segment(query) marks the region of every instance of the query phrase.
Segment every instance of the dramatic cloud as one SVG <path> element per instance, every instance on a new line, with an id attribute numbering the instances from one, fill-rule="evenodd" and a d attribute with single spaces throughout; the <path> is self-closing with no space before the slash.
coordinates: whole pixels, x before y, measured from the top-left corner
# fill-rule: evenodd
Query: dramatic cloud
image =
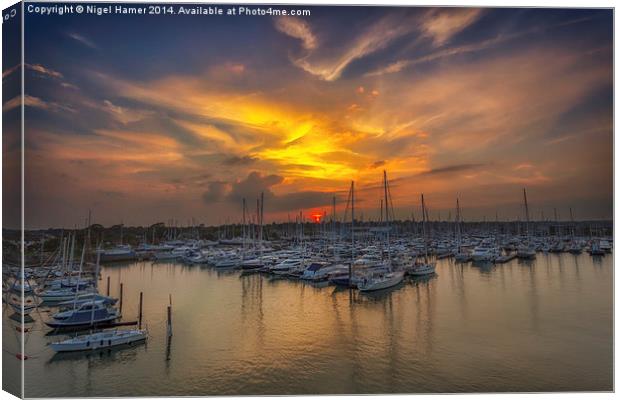
<path id="1" fill-rule="evenodd" d="M 527 187 L 533 210 L 572 207 L 580 216 L 601 218 L 610 213 L 613 120 L 612 21 L 608 10 L 586 10 L 570 13 L 533 9 L 503 10 L 358 7 L 319 9 L 310 17 L 294 18 L 219 20 L 205 26 L 202 17 L 167 18 L 163 27 L 155 28 L 142 19 L 129 17 L 110 31 L 102 18 L 70 27 L 77 32 L 88 32 L 98 51 L 87 51 L 81 46 L 65 46 L 61 57 L 44 53 L 27 66 L 25 104 L 28 110 L 27 161 L 29 177 L 26 192 L 33 209 L 31 226 L 60 226 L 83 221 L 81 210 L 93 209 L 101 224 L 150 224 L 157 220 L 194 218 L 209 224 L 240 220 L 242 198 L 252 203 L 264 193 L 266 221 L 285 220 L 288 212 L 329 212 L 334 194 L 340 215 L 351 181 L 355 181 L 360 212 L 375 215 L 381 196 L 382 170 L 387 170 L 397 219 L 419 206 L 419 193 L 424 192 L 433 211 L 453 209 L 457 194 L 463 205 L 477 208 L 467 214 L 473 219 L 506 207 L 505 218 L 512 212 L 508 205 L 520 201 L 520 189 Z M 60 23 L 42 32 L 32 30 L 33 40 L 52 49 L 52 38 L 68 34 Z M 139 28 L 154 46 L 146 46 L 142 39 L 126 41 L 127 34 Z M 3 110 L 16 110 L 22 99 L 6 98 Z M 2 76 L 16 75 L 20 66 L 11 66 Z M 231 31 L 218 42 L 212 42 L 214 35 Z M 176 32 L 173 41 L 167 33 Z"/>
<path id="2" fill-rule="evenodd" d="M 441 9 L 435 9 L 428 12 L 421 20 L 421 29 L 425 35 L 429 37 L 433 40 L 434 44 L 438 46 L 442 45 L 448 41 L 456 34 L 460 32 L 478 20 L 482 13 L 482 9 L 468 8 L 445 8 Z"/>
<path id="3" fill-rule="evenodd" d="M 253 171 L 245 178 L 232 183 L 220 182 L 209 182 L 207 191 L 203 195 L 203 200 L 207 203 L 211 203 L 225 201 L 229 203 L 241 204 L 245 198 L 247 204 L 251 204 L 262 195 L 264 199 L 267 211 L 285 212 L 292 211 L 297 211 L 314 207 L 331 205 L 333 194 L 319 191 L 302 191 L 293 193 L 277 194 L 273 190 L 284 182 L 284 178 L 277 175 L 262 175 L 260 172 Z"/>
<path id="4" fill-rule="evenodd" d="M 327 81 L 333 81 L 338 79 L 346 68 L 354 61 L 374 53 L 384 48 L 398 38 L 412 32 L 415 28 L 415 19 L 407 15 L 391 15 L 376 22 L 366 30 L 349 43 L 343 46 L 339 53 L 326 57 L 318 52 L 310 52 L 300 58 L 295 58 L 292 60 L 294 64 L 309 73 Z"/>
<path id="5" fill-rule="evenodd" d="M 298 18 L 286 16 L 282 16 L 275 20 L 275 27 L 283 33 L 294 38 L 301 40 L 303 48 L 307 50 L 311 50 L 317 47 L 317 40 L 310 27 L 306 22 Z"/>

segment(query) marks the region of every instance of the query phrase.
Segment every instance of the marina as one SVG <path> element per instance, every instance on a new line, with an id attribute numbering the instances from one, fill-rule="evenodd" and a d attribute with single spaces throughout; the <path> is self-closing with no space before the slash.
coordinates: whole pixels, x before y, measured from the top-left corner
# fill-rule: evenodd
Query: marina
<path id="1" fill-rule="evenodd" d="M 19 3 L 4 10 L 3 75 L 3 252 L 2 267 L 3 391 L 22 398 L 85 398 L 195 396 L 459 394 L 464 393 L 614 392 L 614 62 L 614 7 L 433 7 L 417 5 L 289 4 L 132 4 L 116 3 L 41 5 Z"/>
<path id="2" fill-rule="evenodd" d="M 522 260 L 513 255 L 494 263 L 482 262 L 457 262 L 453 256 L 436 260 L 436 272 L 422 277 L 386 272 L 388 284 L 374 278 L 379 272 L 358 277 L 359 288 L 335 285 L 327 279 L 315 277 L 320 270 L 334 271 L 335 276 L 348 276 L 348 267 L 315 261 L 289 263 L 286 274 L 278 274 L 277 266 L 287 262 L 272 262 L 273 268 L 216 267 L 217 260 L 198 264 L 183 260 L 113 262 L 102 265 L 98 286 L 110 291 L 99 295 L 116 299 L 116 311 L 122 306 L 122 316 L 114 327 L 79 333 L 57 331 L 46 325 L 57 310 L 54 305 L 38 305 L 25 325 L 25 352 L 22 356 L 18 344 L 19 322 L 12 318 L 13 309 L 4 306 L 5 337 L 15 337 L 3 359 L 6 365 L 16 365 L 24 357 L 26 364 L 26 395 L 36 397 L 62 396 L 163 395 L 343 393 L 394 392 L 438 392 L 570 390 L 611 389 L 612 342 L 611 337 L 612 256 L 591 256 L 586 250 L 582 254 L 538 252 L 535 259 Z M 201 254 L 230 254 L 235 251 L 228 244 L 204 247 Z M 370 263 L 372 252 L 359 250 L 354 269 Z M 290 250 L 270 251 L 272 261 L 279 254 L 295 254 Z M 306 248 L 315 251 L 318 244 L 308 241 Z M 305 269 L 299 275 L 293 271 L 303 265 Z M 292 372 L 299 378 L 292 380 L 286 377 Z M 103 304 L 92 300 L 81 305 Z M 136 329 L 138 318 L 144 330 Z M 183 247 L 198 246 L 188 241 Z"/>

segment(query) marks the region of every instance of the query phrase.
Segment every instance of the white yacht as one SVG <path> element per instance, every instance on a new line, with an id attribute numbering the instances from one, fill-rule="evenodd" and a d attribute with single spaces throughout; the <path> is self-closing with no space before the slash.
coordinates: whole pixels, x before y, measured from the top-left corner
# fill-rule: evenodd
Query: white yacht
<path id="1" fill-rule="evenodd" d="M 143 341 L 147 339 L 147 334 L 146 330 L 109 330 L 80 336 L 49 344 L 55 352 L 64 352 L 103 349 L 126 344 L 131 344 Z"/>
<path id="2" fill-rule="evenodd" d="M 472 260 L 477 261 L 490 262 L 494 262 L 500 255 L 500 250 L 492 241 L 488 240 L 483 240 L 479 245 L 474 248 L 471 254 Z"/>
<path id="3" fill-rule="evenodd" d="M 436 267 L 435 263 L 431 262 L 427 262 L 423 263 L 415 263 L 407 269 L 408 274 L 414 276 L 418 276 L 427 275 L 435 273 Z"/>
<path id="4" fill-rule="evenodd" d="M 389 288 L 397 285 L 403 281 L 404 277 L 404 271 L 396 271 L 383 274 L 374 274 L 368 277 L 364 277 L 358 285 L 358 289 L 363 292 L 375 291 Z"/>

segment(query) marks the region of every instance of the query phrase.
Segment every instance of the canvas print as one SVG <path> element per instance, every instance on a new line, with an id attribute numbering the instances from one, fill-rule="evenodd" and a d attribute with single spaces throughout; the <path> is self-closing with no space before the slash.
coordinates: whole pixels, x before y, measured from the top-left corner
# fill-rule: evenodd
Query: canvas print
<path id="1" fill-rule="evenodd" d="M 3 10 L 3 246 L 2 389 L 18 397 L 82 397 L 531 392 L 613 392 L 613 9 L 428 7 L 363 5 L 51 2 L 26 1 Z"/>

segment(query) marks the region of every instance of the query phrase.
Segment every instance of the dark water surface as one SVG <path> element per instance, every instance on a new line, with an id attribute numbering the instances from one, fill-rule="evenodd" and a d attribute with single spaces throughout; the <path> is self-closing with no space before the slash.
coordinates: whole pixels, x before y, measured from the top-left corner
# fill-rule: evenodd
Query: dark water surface
<path id="1" fill-rule="evenodd" d="M 594 259 L 588 255 L 539 255 L 530 265 L 516 260 L 495 267 L 483 268 L 469 264 L 462 266 L 447 260 L 439 261 L 436 276 L 429 280 L 409 281 L 391 291 L 369 295 L 286 280 L 273 280 L 263 275 L 240 276 L 239 272 L 226 272 L 204 267 L 189 267 L 177 264 L 141 262 L 104 268 L 101 289 L 105 293 L 106 276 L 111 276 L 111 295 L 117 295 L 120 281 L 124 284 L 123 319 L 137 319 L 139 291 L 144 291 L 144 315 L 151 337 L 147 344 L 110 351 L 57 355 L 44 345 L 55 338 L 43 336 L 47 330 L 40 321 L 47 313 L 34 314 L 33 331 L 27 335 L 25 393 L 27 397 L 153 395 L 371 393 L 612 390 L 612 319 L 613 261 L 611 256 Z M 165 324 L 169 293 L 173 302 L 173 335 L 169 349 L 166 343 Z M 4 352 L 5 369 L 19 366 L 15 357 Z M 5 309 L 4 329 L 14 329 L 6 316 L 10 311 Z M 14 342 L 5 346 L 17 348 L 17 336 Z"/>

